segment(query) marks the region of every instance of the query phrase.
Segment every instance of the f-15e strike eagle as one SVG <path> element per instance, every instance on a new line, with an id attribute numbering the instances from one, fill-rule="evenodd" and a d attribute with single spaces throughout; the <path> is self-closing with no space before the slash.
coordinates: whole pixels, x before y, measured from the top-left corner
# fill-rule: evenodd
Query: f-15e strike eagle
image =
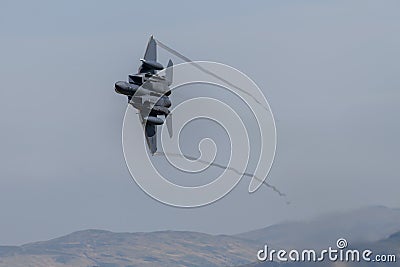
<path id="1" fill-rule="evenodd" d="M 115 92 L 128 96 L 128 103 L 139 110 L 140 119 L 144 128 L 144 132 L 150 152 L 153 154 L 157 151 L 157 126 L 163 124 L 165 121 L 157 116 L 163 115 L 166 121 L 167 127 L 170 137 L 172 137 L 172 115 L 168 108 L 172 106 L 169 96 L 171 93 L 170 86 L 172 83 L 173 74 L 172 69 L 173 64 L 170 59 L 165 72 L 165 76 L 158 75 L 157 71 L 165 69 L 161 64 L 157 62 L 157 45 L 152 35 L 148 42 L 144 57 L 141 61 L 142 63 L 138 70 L 137 74 L 129 75 L 128 82 L 124 81 L 119 81 L 115 83 Z"/>

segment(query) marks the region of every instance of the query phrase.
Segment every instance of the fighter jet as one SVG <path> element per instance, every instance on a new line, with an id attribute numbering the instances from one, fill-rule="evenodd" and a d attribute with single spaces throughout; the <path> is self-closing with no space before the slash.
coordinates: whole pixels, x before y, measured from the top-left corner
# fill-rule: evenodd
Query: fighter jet
<path id="1" fill-rule="evenodd" d="M 157 151 L 157 126 L 163 124 L 165 121 L 157 116 L 161 115 L 165 118 L 169 135 L 172 137 L 172 115 L 168 108 L 172 106 L 169 96 L 171 93 L 170 86 L 172 83 L 173 74 L 172 70 L 173 64 L 171 60 L 169 60 L 164 76 L 159 75 L 158 71 L 165 69 L 157 60 L 157 45 L 152 35 L 148 42 L 144 58 L 139 60 L 142 62 L 136 74 L 128 75 L 128 82 L 124 81 L 119 81 L 115 83 L 115 92 L 128 96 L 128 103 L 138 110 L 138 113 L 143 126 L 146 139 L 151 155 Z"/>

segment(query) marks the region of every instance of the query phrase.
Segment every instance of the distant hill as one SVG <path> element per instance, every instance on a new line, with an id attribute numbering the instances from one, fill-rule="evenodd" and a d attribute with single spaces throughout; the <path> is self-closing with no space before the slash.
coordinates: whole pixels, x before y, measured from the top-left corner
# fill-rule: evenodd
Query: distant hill
<path id="1" fill-rule="evenodd" d="M 317 249 L 335 245 L 337 239 L 342 237 L 347 239 L 351 247 L 362 248 L 368 248 L 376 252 L 388 253 L 393 251 L 400 252 L 400 210 L 381 207 L 370 207 L 349 212 L 338 213 L 325 216 L 306 222 L 294 222 L 282 223 L 261 229 L 232 236 L 224 235 L 213 235 L 195 232 L 179 231 L 164 231 L 148 233 L 116 233 L 100 230 L 86 230 L 77 232 L 47 241 L 32 243 L 20 246 L 0 246 L 0 267 L 44 267 L 48 266 L 57 267 L 73 266 L 92 267 L 97 266 L 102 267 L 169 266 L 173 267 L 186 266 L 243 266 L 298 267 L 313 266 L 309 263 L 288 263 L 284 264 L 275 262 L 256 263 L 256 254 L 266 243 L 272 248 L 300 248 Z M 331 263 L 318 263 L 318 266 L 331 266 Z M 385 267 L 385 264 L 373 265 L 364 264 L 363 266 L 378 266 Z M 386 266 L 400 266 L 393 263 Z M 342 264 L 337 266 L 351 266 Z"/>
<path id="2" fill-rule="evenodd" d="M 346 238 L 350 244 L 365 242 L 372 242 L 386 238 L 391 234 L 400 230 L 400 209 L 392 209 L 380 206 L 374 206 L 351 211 L 331 214 L 306 222 L 291 222 L 278 224 L 261 229 L 243 233 L 236 235 L 238 237 L 262 243 L 266 243 L 274 246 L 277 248 L 323 248 L 330 245 L 334 245 L 338 238 Z"/>
<path id="3" fill-rule="evenodd" d="M 166 231 L 147 233 L 116 233 L 99 230 L 86 230 L 73 233 L 62 237 L 47 241 L 33 243 L 17 247 L 0 247 L 0 266 L 8 267 L 31 266 L 96 266 L 107 267 L 160 266 L 229 266 L 256 261 L 255 253 L 257 246 L 254 242 L 226 235 L 211 235 L 193 232 Z"/>

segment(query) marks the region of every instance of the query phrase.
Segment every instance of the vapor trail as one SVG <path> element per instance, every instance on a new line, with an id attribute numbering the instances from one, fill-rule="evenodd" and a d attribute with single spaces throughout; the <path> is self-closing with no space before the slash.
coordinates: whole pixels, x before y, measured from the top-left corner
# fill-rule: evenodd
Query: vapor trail
<path id="1" fill-rule="evenodd" d="M 249 93 L 245 90 L 239 87 L 227 80 L 204 68 L 203 67 L 177 51 L 166 45 L 157 39 L 155 39 L 156 42 L 159 46 L 167 51 L 172 54 L 180 58 L 184 61 L 190 63 L 191 63 L 197 68 L 205 73 L 210 75 L 229 85 L 246 94 L 249 96 L 264 109 L 268 111 L 269 111 L 269 108 L 264 106 L 262 102 L 261 102 L 255 97 Z"/>
<path id="2" fill-rule="evenodd" d="M 264 106 L 262 102 L 261 102 L 255 97 L 249 93 L 245 90 L 239 87 L 227 80 L 204 68 L 203 67 L 177 51 L 163 43 L 157 39 L 155 39 L 156 43 L 162 48 L 172 54 L 186 62 L 192 63 L 194 66 L 205 73 L 210 75 L 246 94 L 250 96 L 253 100 L 266 110 L 269 111 L 269 108 Z M 286 199 L 286 194 L 282 192 L 274 186 L 268 183 L 264 180 L 251 173 L 244 172 L 244 173 L 240 172 L 236 169 L 232 167 L 226 166 L 213 162 L 208 162 L 189 155 L 181 154 L 169 153 L 161 152 L 157 152 L 153 155 L 167 156 L 166 155 L 174 157 L 187 158 L 193 160 L 197 160 L 202 163 L 208 165 L 212 165 L 225 170 L 226 169 L 230 170 L 240 175 L 251 177 L 257 180 L 275 192 L 281 197 L 285 197 Z M 291 202 L 287 201 L 285 202 L 288 204 Z"/>
<path id="3" fill-rule="evenodd" d="M 208 162 L 189 155 L 165 152 L 157 152 L 153 155 L 158 156 L 169 156 L 182 158 L 186 158 L 192 160 L 196 160 L 206 165 L 211 165 L 225 170 L 226 169 L 230 170 L 240 175 L 246 176 L 254 178 L 275 192 L 281 197 L 285 197 L 286 199 L 286 194 L 280 191 L 279 189 L 256 176 L 254 174 L 245 172 L 241 172 L 234 168 L 213 162 Z M 287 205 L 291 202 L 287 201 Z"/>

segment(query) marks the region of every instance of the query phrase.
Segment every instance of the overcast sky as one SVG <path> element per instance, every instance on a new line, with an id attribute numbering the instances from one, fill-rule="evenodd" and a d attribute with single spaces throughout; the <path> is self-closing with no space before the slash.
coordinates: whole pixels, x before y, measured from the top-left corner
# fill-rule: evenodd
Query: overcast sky
<path id="1" fill-rule="evenodd" d="M 116 231 L 192 230 L 213 233 L 236 233 L 263 227 L 280 221 L 308 219 L 322 213 L 345 210 L 371 205 L 400 206 L 399 187 L 400 85 L 399 72 L 400 52 L 400 5 L 398 1 L 275 1 L 265 1 L 232 5 L 231 1 L 216 3 L 209 1 L 186 4 L 170 1 L 151 2 L 110 1 L 106 4 L 100 1 L 0 1 L 0 120 L 1 124 L 0 139 L 0 245 L 10 245 L 52 238 L 78 230 L 94 228 Z M 268 180 L 287 194 L 290 205 L 265 186 L 252 195 L 247 193 L 248 182 L 244 179 L 228 196 L 210 206 L 193 209 L 183 209 L 166 206 L 147 196 L 132 180 L 125 164 L 121 144 L 121 128 L 127 100 L 114 92 L 113 83 L 136 71 L 150 33 L 192 59 L 216 61 L 231 65 L 251 77 L 265 93 L 276 119 L 278 138 L 276 159 Z M 160 62 L 165 63 L 169 56 L 160 50 Z"/>

